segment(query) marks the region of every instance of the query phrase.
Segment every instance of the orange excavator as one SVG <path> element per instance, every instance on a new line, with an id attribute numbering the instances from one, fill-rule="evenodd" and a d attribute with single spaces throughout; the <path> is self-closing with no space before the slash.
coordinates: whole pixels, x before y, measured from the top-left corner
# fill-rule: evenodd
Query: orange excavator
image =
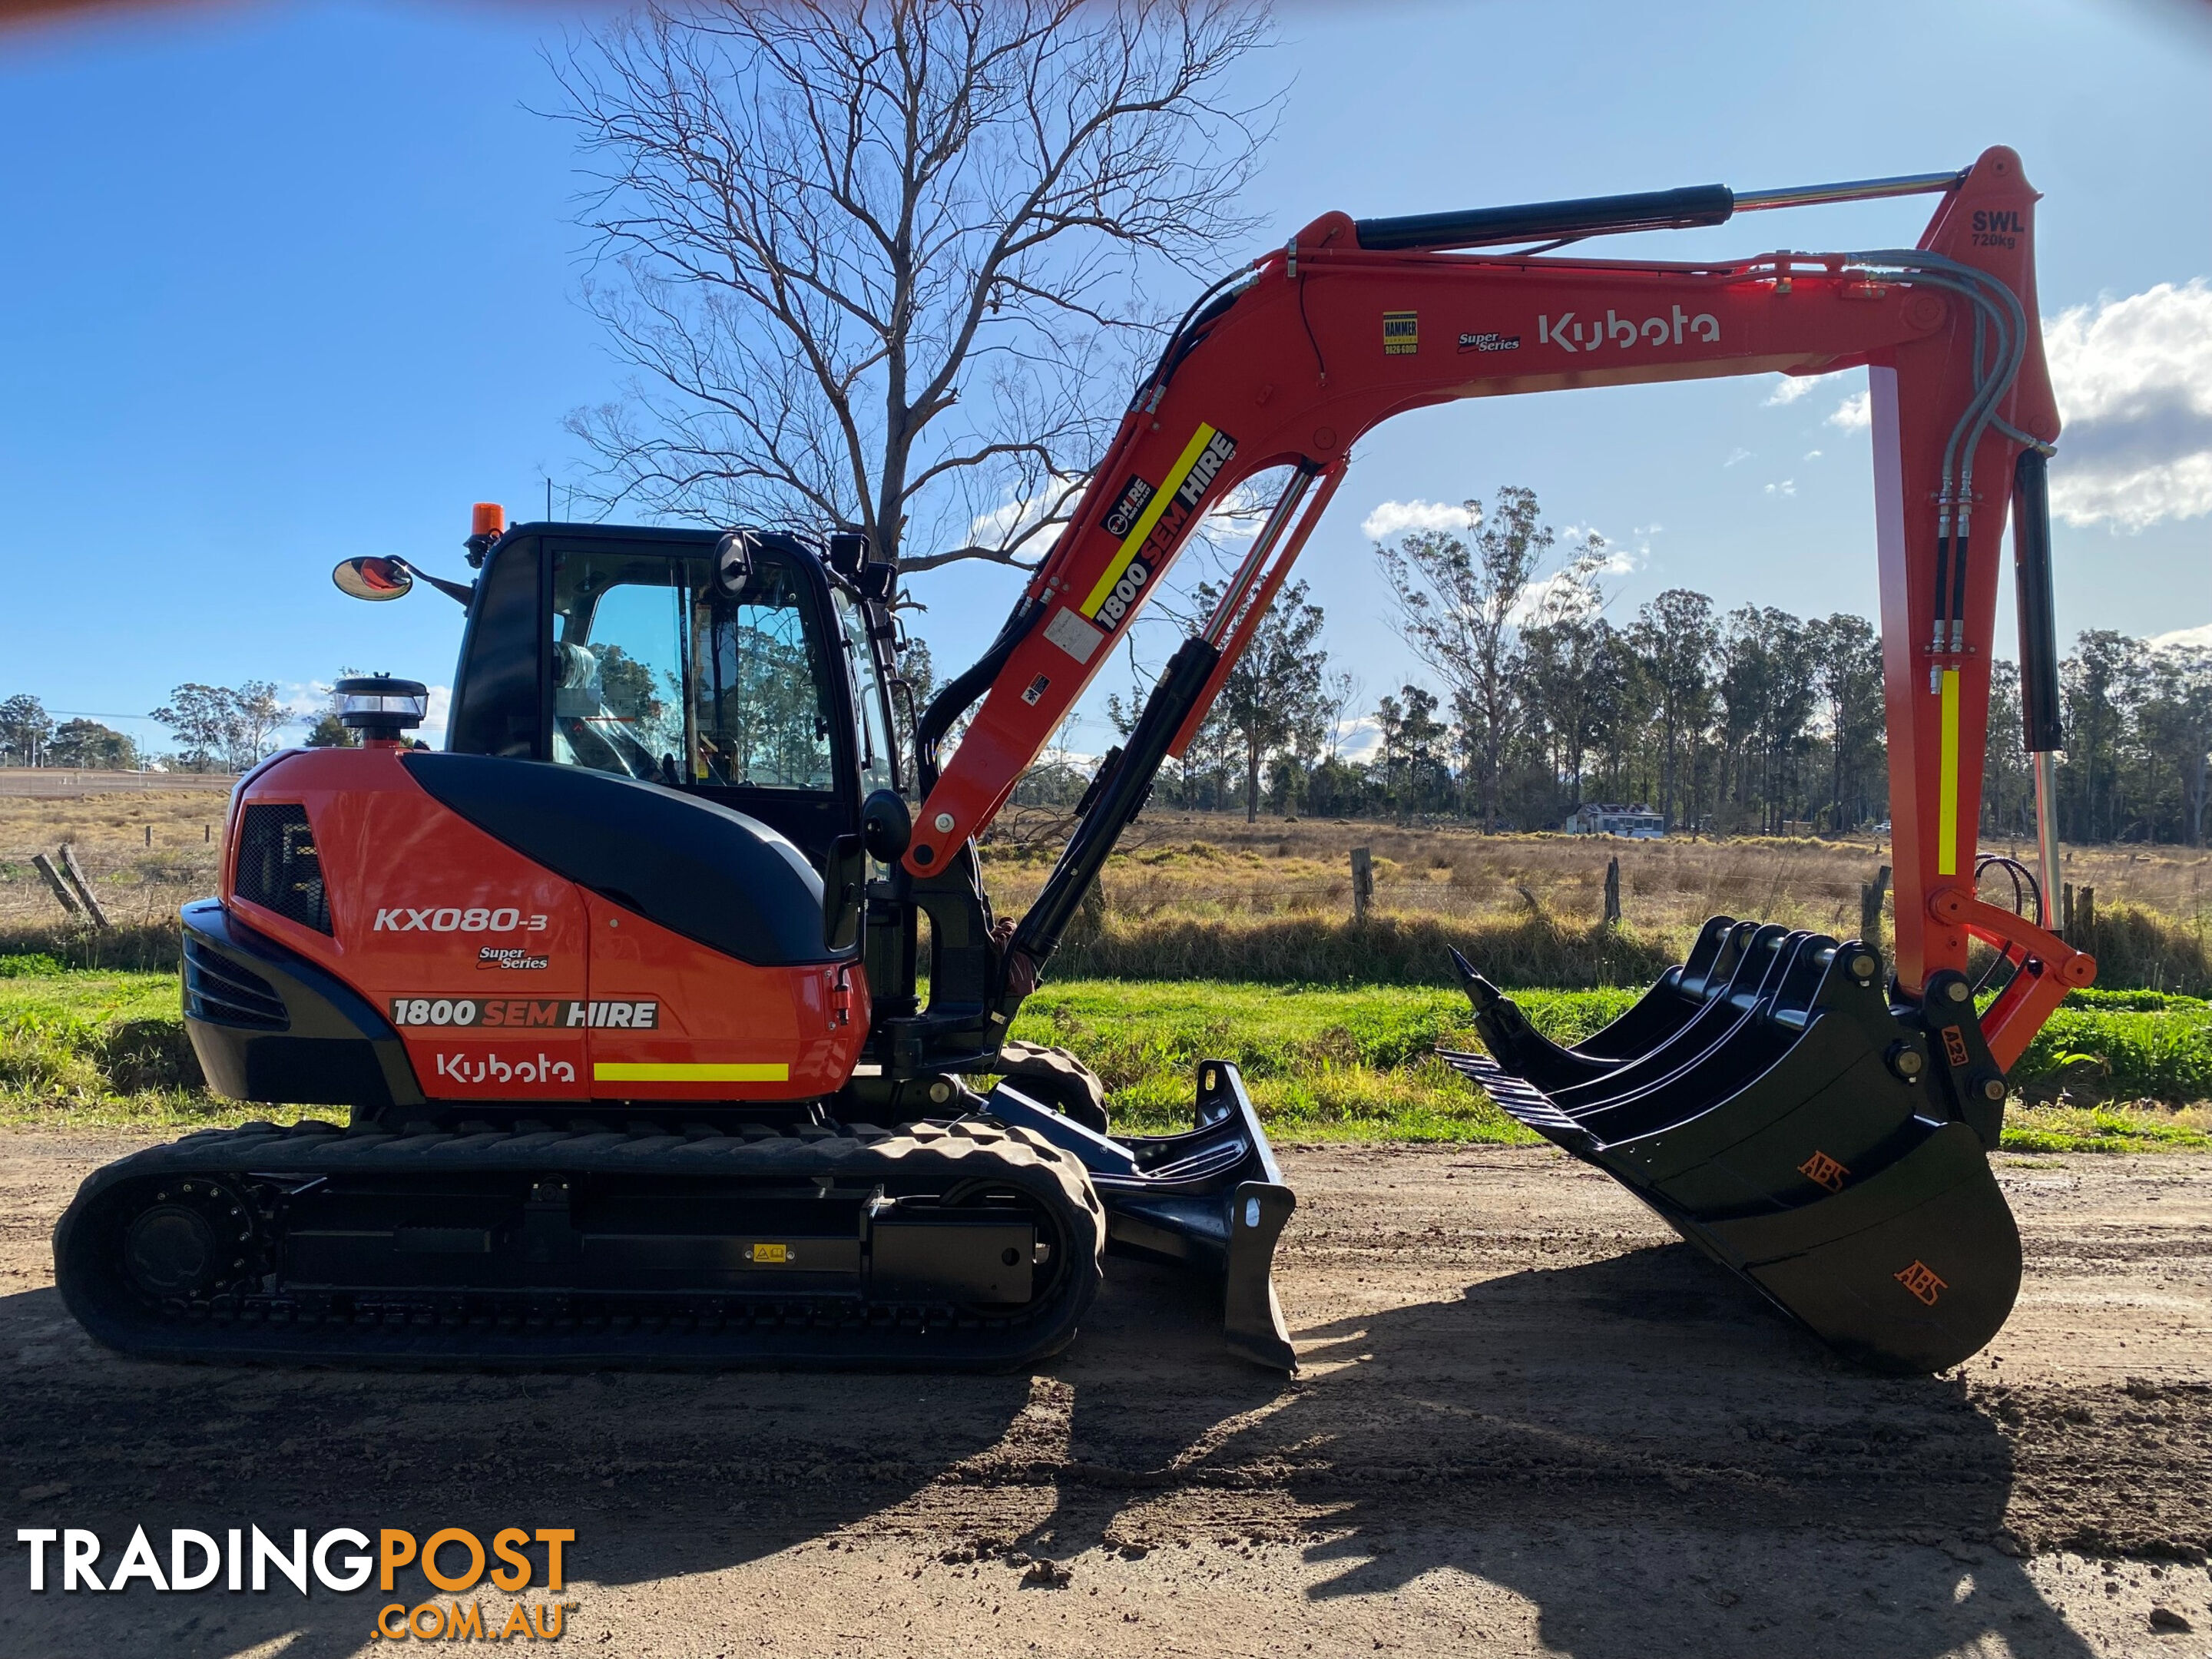
<path id="1" fill-rule="evenodd" d="M 402 558 L 348 561 L 337 579 L 359 598 L 394 599 L 422 579 L 467 605 L 446 749 L 416 745 L 422 685 L 378 677 L 341 685 L 360 747 L 283 753 L 242 780 L 230 811 L 220 896 L 184 910 L 185 1018 L 212 1087 L 236 1099 L 343 1106 L 347 1120 L 210 1131 L 114 1163 L 88 1179 L 56 1232 L 58 1281 L 70 1309 L 103 1342 L 156 1358 L 396 1364 L 1019 1366 L 1071 1340 L 1111 1252 L 1186 1266 L 1219 1283 L 1227 1343 L 1259 1364 L 1293 1364 L 1270 1264 L 1294 1202 L 1234 1066 L 1200 1065 L 1189 1130 L 1160 1137 L 1115 1133 L 1099 1083 L 1067 1054 L 1008 1040 L 1009 1025 L 1166 757 L 1182 752 L 1345 474 L 1353 441 L 1395 413 L 1451 399 L 1739 374 L 1869 371 L 1896 874 L 1894 959 L 1875 945 L 1720 916 L 1626 1016 L 1571 1049 L 1551 1044 L 1469 963 L 1459 964 L 1487 1051 L 1452 1060 L 1521 1121 L 1619 1178 L 1692 1242 L 1841 1352 L 1880 1368 L 1926 1371 L 1972 1353 L 2006 1318 L 2020 1282 L 2020 1241 L 1990 1171 L 2012 1066 L 2044 1018 L 2094 967 L 2045 924 L 2056 863 L 2049 758 L 2059 738 L 2044 468 L 2058 428 L 2042 356 L 2032 270 L 2035 195 L 2009 149 L 1957 172 L 1738 195 L 1722 186 L 1390 219 L 1326 215 L 1199 297 L 1143 381 L 1075 513 L 982 658 L 912 716 L 913 754 L 896 752 L 895 570 L 860 535 L 522 524 L 479 507 L 467 584 L 425 576 Z M 1282 486 L 1211 617 L 1173 655 L 1127 741 L 1103 762 L 1056 868 L 1018 922 L 994 914 L 975 846 L 1212 505 L 1263 471 Z M 1593 234 L 1722 223 L 1740 212 L 1922 193 L 1938 200 L 1916 247 L 1685 263 L 1558 253 Z M 2012 867 L 2013 908 L 1979 897 L 1977 831 L 2002 529 L 2012 519 L 2024 704 L 2040 823 L 2037 868 Z"/>

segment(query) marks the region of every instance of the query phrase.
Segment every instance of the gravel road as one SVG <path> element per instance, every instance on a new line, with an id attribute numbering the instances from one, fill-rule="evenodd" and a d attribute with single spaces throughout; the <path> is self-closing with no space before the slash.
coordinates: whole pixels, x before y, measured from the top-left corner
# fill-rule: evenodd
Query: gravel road
<path id="1" fill-rule="evenodd" d="M 83 1173 L 136 1144 L 121 1137 L 15 1133 L 0 1143 L 0 1523 L 97 1529 L 111 1568 L 134 1528 L 258 1526 L 288 1544 L 291 1528 L 572 1528 L 565 1648 L 617 1656 L 1568 1654 L 1598 1659 L 2212 1654 L 2212 1158 L 2003 1158 L 1999 1170 L 2027 1238 L 2028 1279 L 2014 1321 L 1988 1352 L 1938 1379 L 1875 1379 L 1841 1366 L 1689 1252 L 1609 1182 L 1545 1149 L 1289 1148 L 1283 1161 L 1301 1199 L 1278 1268 L 1304 1370 L 1287 1382 L 1219 1356 L 1201 1298 L 1172 1276 L 1114 1263 L 1103 1303 L 1070 1353 L 1036 1376 L 375 1375 L 152 1366 L 96 1349 L 65 1316 L 51 1285 L 50 1227 Z M 380 1606 L 425 1594 L 410 1571 L 400 1593 L 29 1593 L 21 1545 L 0 1570 L 0 1655 L 277 1656 L 296 1659 L 398 1651 L 371 1628 Z M 510 1598 L 472 1592 L 495 1629 Z"/>

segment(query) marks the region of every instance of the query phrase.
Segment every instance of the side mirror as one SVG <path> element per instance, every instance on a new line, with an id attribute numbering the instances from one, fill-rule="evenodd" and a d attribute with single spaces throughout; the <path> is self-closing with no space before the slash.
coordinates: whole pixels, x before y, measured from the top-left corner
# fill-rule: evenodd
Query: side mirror
<path id="1" fill-rule="evenodd" d="M 828 561 L 832 569 L 848 580 L 856 580 L 870 551 L 868 538 L 864 533 L 854 532 L 835 532 L 829 536 L 827 544 Z"/>
<path id="2" fill-rule="evenodd" d="M 333 570 L 332 580 L 342 592 L 359 599 L 374 601 L 398 599 L 409 592 L 413 584 L 411 574 L 402 562 L 388 557 L 366 556 L 342 561 Z"/>
<path id="3" fill-rule="evenodd" d="M 895 791 L 885 787 L 872 792 L 863 803 L 861 817 L 861 838 L 869 854 L 881 863 L 892 864 L 902 856 L 911 841 L 911 813 L 904 799 Z"/>
<path id="4" fill-rule="evenodd" d="M 718 590 L 726 597 L 736 598 L 750 581 L 753 570 L 752 536 L 750 532 L 738 531 L 724 534 L 717 545 L 714 556 L 715 577 Z"/>

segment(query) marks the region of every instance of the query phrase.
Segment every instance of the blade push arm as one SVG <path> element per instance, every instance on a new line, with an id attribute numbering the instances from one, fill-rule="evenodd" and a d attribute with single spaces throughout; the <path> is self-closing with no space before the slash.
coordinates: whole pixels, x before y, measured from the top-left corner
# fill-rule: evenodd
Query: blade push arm
<path id="1" fill-rule="evenodd" d="M 1255 265 L 1186 322 L 1127 414 L 1070 524 L 1027 587 L 998 649 L 984 703 L 943 775 L 932 779 L 906 864 L 923 874 L 990 822 L 1214 502 L 1257 472 L 1290 467 L 1293 488 L 1324 480 L 1302 516 L 1249 558 L 1206 635 L 1222 656 L 1177 725 L 1181 747 L 1317 516 L 1357 438 L 1397 413 L 1456 398 L 1746 374 L 1870 369 L 1882 628 L 1897 848 L 1897 975 L 1908 993 L 1942 967 L 1964 968 L 1969 934 L 2035 960 L 2034 982 L 1990 1032 L 2001 1062 L 2008 1063 L 2068 983 L 2082 981 L 2090 966 L 2037 927 L 1975 905 L 1973 879 L 1997 570 L 1996 550 L 2022 452 L 2047 450 L 2058 423 L 2042 360 L 2033 270 L 2033 192 L 2010 149 L 1991 149 L 1962 175 L 1887 181 L 1868 195 L 1947 187 L 1917 248 L 1867 254 L 1771 254 L 1735 262 L 1688 264 L 1440 252 L 1375 228 L 1410 224 L 1325 215 Z M 1822 198 L 1784 191 L 1744 206 Z M 1525 214 L 1511 234 L 1544 234 Z M 1362 246 L 1363 230 L 1392 246 Z"/>

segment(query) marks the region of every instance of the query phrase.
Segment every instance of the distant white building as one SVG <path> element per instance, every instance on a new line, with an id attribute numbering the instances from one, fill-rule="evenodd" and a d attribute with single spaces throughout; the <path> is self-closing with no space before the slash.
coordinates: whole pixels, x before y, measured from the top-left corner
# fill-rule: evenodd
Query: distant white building
<path id="1" fill-rule="evenodd" d="M 1569 816 L 1565 825 L 1569 833 L 1582 835 L 1606 835 L 1636 839 L 1661 839 L 1665 834 L 1662 817 L 1646 805 L 1628 805 L 1614 803 L 1585 803 Z"/>

